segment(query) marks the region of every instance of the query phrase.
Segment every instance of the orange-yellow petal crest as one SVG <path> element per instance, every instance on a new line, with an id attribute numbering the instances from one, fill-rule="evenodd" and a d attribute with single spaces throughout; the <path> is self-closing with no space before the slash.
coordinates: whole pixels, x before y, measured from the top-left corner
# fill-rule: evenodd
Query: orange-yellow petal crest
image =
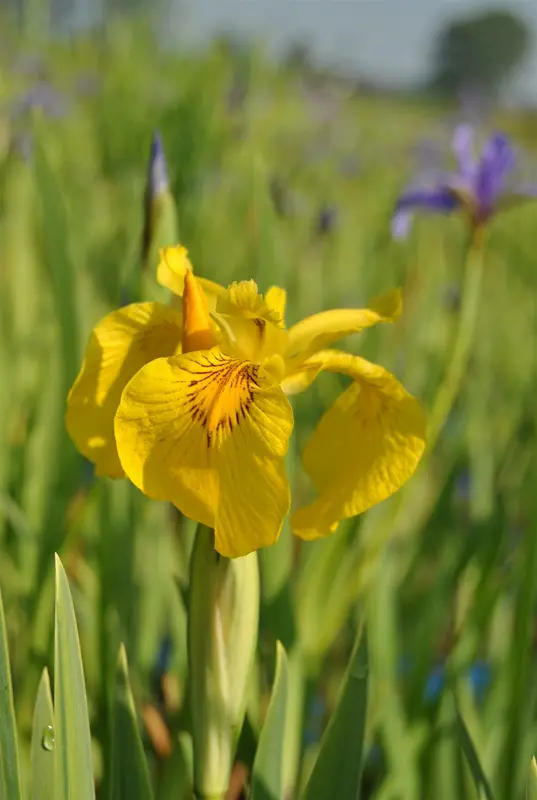
<path id="1" fill-rule="evenodd" d="M 216 342 L 212 327 L 212 323 L 209 315 L 206 297 L 199 283 L 190 270 L 187 270 L 184 281 L 182 350 L 184 353 L 196 350 L 209 349 L 214 346 Z"/>

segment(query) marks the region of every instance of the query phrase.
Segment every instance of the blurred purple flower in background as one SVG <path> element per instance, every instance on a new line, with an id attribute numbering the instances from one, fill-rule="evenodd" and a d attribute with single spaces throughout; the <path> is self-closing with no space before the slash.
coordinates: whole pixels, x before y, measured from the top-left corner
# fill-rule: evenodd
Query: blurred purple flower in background
<path id="1" fill-rule="evenodd" d="M 337 224 L 338 218 L 338 211 L 336 207 L 327 205 L 321 207 L 318 213 L 316 223 L 315 225 L 317 234 L 322 236 L 331 233 Z"/>
<path id="2" fill-rule="evenodd" d="M 17 119 L 29 114 L 34 111 L 41 111 L 46 117 L 58 119 L 66 115 L 69 109 L 69 103 L 68 98 L 45 81 L 41 81 L 17 97 L 11 104 L 11 113 L 12 119 Z"/>
<path id="3" fill-rule="evenodd" d="M 530 198 L 537 198 L 537 184 L 515 180 L 516 155 L 508 137 L 496 131 L 485 143 L 480 155 L 476 158 L 475 145 L 475 133 L 471 126 L 464 124 L 458 126 L 455 130 L 452 142 L 452 149 L 458 166 L 455 172 L 438 171 L 425 180 L 406 189 L 398 199 L 392 221 L 392 233 L 395 238 L 404 238 L 409 231 L 414 212 L 421 211 L 444 213 L 460 210 L 466 213 L 473 227 L 482 226 L 494 212 Z"/>

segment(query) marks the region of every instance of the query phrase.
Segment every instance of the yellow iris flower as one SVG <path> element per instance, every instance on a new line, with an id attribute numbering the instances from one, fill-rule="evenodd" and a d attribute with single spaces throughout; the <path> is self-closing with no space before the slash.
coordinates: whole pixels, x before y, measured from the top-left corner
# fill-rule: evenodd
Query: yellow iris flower
<path id="1" fill-rule="evenodd" d="M 413 474 L 424 450 L 425 417 L 419 404 L 388 371 L 359 357 L 327 347 L 339 339 L 380 322 L 393 322 L 401 313 L 400 291 L 391 291 L 374 301 L 369 309 L 327 310 L 284 328 L 285 291 L 274 286 L 262 297 L 253 281 L 234 283 L 227 289 L 209 281 L 195 278 L 184 247 L 164 248 L 158 270 L 159 281 L 182 299 L 182 310 L 152 302 L 136 303 L 110 313 L 95 327 L 90 339 L 82 367 L 68 397 L 66 421 L 69 433 L 79 450 L 96 465 L 97 474 L 128 478 L 150 498 L 174 503 L 185 515 L 214 528 L 216 548 L 223 556 L 237 557 L 276 542 L 290 505 L 290 491 L 285 469 L 285 458 L 294 418 L 287 395 L 305 390 L 322 370 L 344 373 L 353 381 L 322 418 L 303 453 L 303 463 L 318 496 L 290 517 L 294 533 L 308 540 L 334 532 L 339 521 L 361 513 L 398 490 Z"/>

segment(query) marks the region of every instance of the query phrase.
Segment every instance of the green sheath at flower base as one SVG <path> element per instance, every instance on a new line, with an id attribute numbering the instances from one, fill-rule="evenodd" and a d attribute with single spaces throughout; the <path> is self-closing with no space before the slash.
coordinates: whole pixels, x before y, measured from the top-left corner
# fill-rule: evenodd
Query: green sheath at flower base
<path id="1" fill-rule="evenodd" d="M 205 800 L 221 800 L 226 796 L 236 745 L 245 715 L 247 687 L 257 642 L 259 606 L 259 578 L 256 552 L 238 559 L 228 559 L 221 556 L 214 550 L 214 535 L 211 529 L 199 526 L 191 561 L 190 596 L 188 627 L 188 650 L 192 730 L 194 750 L 194 786 L 196 797 Z"/>

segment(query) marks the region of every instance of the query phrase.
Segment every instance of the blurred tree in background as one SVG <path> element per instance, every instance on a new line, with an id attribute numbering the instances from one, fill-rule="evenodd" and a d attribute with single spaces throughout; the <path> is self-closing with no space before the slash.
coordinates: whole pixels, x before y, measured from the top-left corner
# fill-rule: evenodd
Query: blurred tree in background
<path id="1" fill-rule="evenodd" d="M 531 35 L 524 20 L 507 10 L 496 10 L 469 17 L 459 18 L 447 23 L 438 36 L 435 54 L 435 71 L 432 85 L 435 90 L 450 95 L 457 93 L 468 87 L 492 95 L 497 94 L 504 82 L 521 63 L 528 50 L 531 40 Z"/>

